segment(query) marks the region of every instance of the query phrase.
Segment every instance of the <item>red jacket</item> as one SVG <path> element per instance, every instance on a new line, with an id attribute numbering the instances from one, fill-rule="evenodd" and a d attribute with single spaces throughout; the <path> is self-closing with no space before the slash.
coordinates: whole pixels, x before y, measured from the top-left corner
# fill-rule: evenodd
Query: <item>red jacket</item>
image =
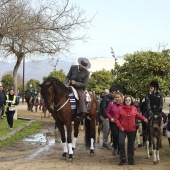
<path id="1" fill-rule="evenodd" d="M 115 121 L 119 129 L 122 130 L 123 127 L 125 131 L 130 132 L 136 131 L 136 119 L 143 120 L 143 121 L 147 119 L 146 118 L 140 114 L 137 110 L 135 106 L 131 105 L 132 106 L 128 107 L 124 105 L 120 106 L 115 118 Z"/>

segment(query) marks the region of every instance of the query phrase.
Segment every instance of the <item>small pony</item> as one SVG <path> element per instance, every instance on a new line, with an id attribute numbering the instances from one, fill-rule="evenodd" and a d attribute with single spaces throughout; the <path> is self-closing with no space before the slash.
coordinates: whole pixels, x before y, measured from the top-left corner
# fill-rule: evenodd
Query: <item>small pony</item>
<path id="1" fill-rule="evenodd" d="M 147 152 L 147 156 L 149 159 L 152 154 L 153 151 L 153 163 L 156 164 L 160 162 L 159 151 L 161 140 L 161 136 L 162 136 L 161 132 L 162 116 L 162 109 L 160 110 L 161 109 L 157 109 L 153 110 L 153 113 L 149 119 L 148 123 L 146 125 L 146 144 Z M 151 152 L 150 150 L 151 148 Z"/>

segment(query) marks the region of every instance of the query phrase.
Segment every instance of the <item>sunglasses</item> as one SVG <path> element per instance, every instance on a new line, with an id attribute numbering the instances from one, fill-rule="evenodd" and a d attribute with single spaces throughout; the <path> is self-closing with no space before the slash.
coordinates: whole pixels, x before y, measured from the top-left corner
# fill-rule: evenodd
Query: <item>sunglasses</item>
<path id="1" fill-rule="evenodd" d="M 131 99 L 125 99 L 125 101 L 131 101 Z"/>

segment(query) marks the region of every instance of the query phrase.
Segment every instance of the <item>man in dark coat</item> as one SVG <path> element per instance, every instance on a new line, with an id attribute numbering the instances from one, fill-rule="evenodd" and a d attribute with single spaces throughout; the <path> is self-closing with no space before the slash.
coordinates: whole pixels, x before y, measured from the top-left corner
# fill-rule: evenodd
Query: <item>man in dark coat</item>
<path id="1" fill-rule="evenodd" d="M 6 95 L 3 89 L 3 86 L 0 86 L 0 103 L 1 115 L 1 119 L 3 119 L 4 112 L 5 108 L 6 96 Z"/>
<path id="2" fill-rule="evenodd" d="M 85 102 L 85 96 L 86 98 L 84 91 L 86 87 L 88 84 L 90 73 L 87 69 L 88 69 L 92 66 L 87 58 L 78 58 L 78 61 L 79 65 L 72 65 L 68 73 L 64 82 L 65 85 L 69 84 L 68 83 L 76 89 L 78 93 L 79 99 L 77 109 L 77 116 L 76 118 L 81 120 L 82 119 L 84 118 L 87 112 L 87 110 Z"/>

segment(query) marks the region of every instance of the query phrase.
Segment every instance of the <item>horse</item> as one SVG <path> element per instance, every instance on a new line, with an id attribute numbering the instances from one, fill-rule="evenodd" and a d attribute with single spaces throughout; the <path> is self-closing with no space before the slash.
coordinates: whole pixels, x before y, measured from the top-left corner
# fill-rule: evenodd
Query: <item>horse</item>
<path id="1" fill-rule="evenodd" d="M 161 131 L 160 127 L 161 129 L 162 119 L 162 108 L 161 110 L 159 109 L 154 109 L 152 114 L 149 118 L 149 120 L 147 124 L 146 125 L 146 144 L 147 152 L 147 156 L 149 159 L 152 154 L 152 152 L 153 150 L 153 163 L 155 164 L 159 163 L 160 159 L 159 154 L 159 150 L 161 142 L 161 138 L 162 136 Z M 150 148 L 152 149 L 154 149 L 150 151 Z"/>
<path id="2" fill-rule="evenodd" d="M 27 105 L 27 110 L 30 111 L 31 110 L 30 105 L 30 103 L 31 95 L 29 91 L 25 91 L 25 98 Z"/>
<path id="3" fill-rule="evenodd" d="M 25 98 L 27 105 L 27 109 L 28 111 L 32 111 L 33 113 L 33 108 L 35 105 L 35 112 L 37 112 L 39 103 L 38 97 L 32 98 L 31 93 L 29 91 L 25 91 Z"/>
<path id="4" fill-rule="evenodd" d="M 76 147 L 76 143 L 79 131 L 79 127 L 80 123 L 77 119 L 73 119 L 71 105 L 68 88 L 59 80 L 55 78 L 51 77 L 50 77 L 42 83 L 38 85 L 41 87 L 41 94 L 44 100 L 45 104 L 45 106 L 52 115 L 55 121 L 55 127 L 57 127 L 60 133 L 63 147 L 63 152 L 62 157 L 66 159 L 68 153 L 68 160 L 71 161 L 73 160 L 73 151 Z M 95 99 L 94 94 L 90 93 L 91 100 L 88 105 L 89 109 L 87 114 L 85 118 L 85 142 L 86 148 L 90 148 L 90 154 L 94 156 L 94 152 L 95 132 L 95 125 L 97 110 L 97 102 Z M 72 141 L 72 121 L 74 121 L 74 138 L 72 143 Z M 66 139 L 64 126 L 66 127 L 67 135 L 67 141 Z M 67 146 L 68 143 L 68 148 Z"/>

